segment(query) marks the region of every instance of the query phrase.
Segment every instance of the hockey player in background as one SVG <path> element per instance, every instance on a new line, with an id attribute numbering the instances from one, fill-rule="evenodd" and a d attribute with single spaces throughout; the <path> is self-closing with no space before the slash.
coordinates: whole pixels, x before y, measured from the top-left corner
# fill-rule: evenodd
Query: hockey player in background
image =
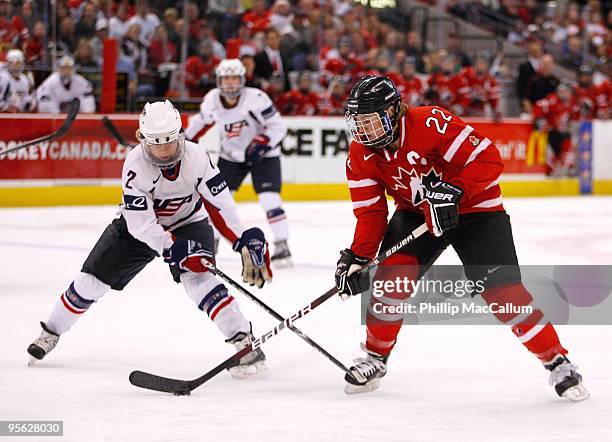
<path id="1" fill-rule="evenodd" d="M 568 175 L 574 167 L 575 154 L 572 144 L 571 123 L 578 119 L 580 110 L 575 99 L 573 85 L 565 80 L 559 84 L 557 91 L 536 102 L 533 108 L 534 129 L 540 131 L 548 131 L 548 142 L 552 150 L 553 156 L 547 161 L 547 175 Z"/>
<path id="2" fill-rule="evenodd" d="M 131 151 L 124 162 L 122 176 L 123 202 L 120 216 L 110 223 L 88 256 L 80 272 L 59 299 L 47 321 L 41 324 L 44 331 L 27 349 L 33 361 L 43 359 L 56 345 L 61 335 L 68 331 L 78 318 L 111 289 L 122 290 L 154 257 L 161 256 L 169 266 L 174 281 L 182 283 L 188 296 L 194 301 L 197 307 L 208 315 L 229 343 L 239 350 L 250 344 L 253 337 L 250 324 L 242 314 L 236 301 L 221 282 L 202 265 L 201 258 L 213 260 L 213 232 L 208 220 L 212 221 L 233 245 L 233 249 L 241 255 L 244 281 L 260 287 L 271 280 L 267 244 L 262 231 L 257 228 L 245 229 L 238 216 L 234 201 L 220 172 L 213 164 L 204 148 L 185 140 L 180 115 L 169 101 L 146 104 L 139 120 L 139 132 L 140 144 Z M 238 365 L 228 370 L 235 377 L 245 377 L 254 374 L 264 367 L 265 356 L 259 348 L 242 357 Z"/>
<path id="3" fill-rule="evenodd" d="M 474 58 L 474 67 L 468 66 L 463 69 L 462 74 L 469 88 L 467 95 L 469 100 L 466 115 L 484 117 L 486 114 L 486 105 L 490 106 L 491 112 L 494 119 L 498 123 L 501 119 L 501 113 L 499 109 L 500 97 L 500 88 L 495 78 L 490 72 L 490 67 L 489 54 L 483 51 L 478 51 Z"/>
<path id="4" fill-rule="evenodd" d="M 458 253 L 470 281 L 487 281 L 481 295 L 487 303 L 530 305 L 533 299 L 522 284 L 509 218 L 503 207 L 499 179 L 503 166 L 499 152 L 491 140 L 445 109 L 434 106 L 410 108 L 401 102 L 400 95 L 391 80 L 385 77 L 365 76 L 355 84 L 347 101 L 346 121 L 353 138 L 346 166 L 346 174 L 357 223 L 351 248 L 342 251 L 335 274 L 336 286 L 341 296 L 361 294 L 369 288 L 368 274 L 358 270 L 375 256 L 379 248 L 386 249 L 408 235 L 425 222 L 429 231 L 392 255 L 381 264 L 374 278 L 386 281 L 407 277 L 416 282 L 449 244 Z M 534 308 L 532 314 L 496 313 L 497 320 L 510 326 L 520 342 L 550 371 L 550 381 L 559 395 L 575 401 L 586 399 L 588 394 L 574 365 L 569 361 L 552 324 L 546 320 L 541 310 Z M 386 306 L 399 305 L 411 294 L 386 292 L 382 297 L 371 299 L 366 318 L 367 335 L 365 344 L 366 358 L 358 359 L 351 369 L 354 378 L 347 376 L 346 393 L 354 393 L 376 389 L 387 370 L 387 363 L 403 321 L 404 314 L 377 313 L 372 307 L 374 301 Z M 397 209 L 387 223 L 388 208 L 385 193 L 393 197 Z"/>
<path id="5" fill-rule="evenodd" d="M 0 73 L 0 112 L 31 112 L 35 107 L 35 100 L 33 94 L 33 88 L 34 84 L 31 74 L 24 73 L 25 61 L 23 52 L 17 49 L 13 49 L 8 51 L 6 58 L 6 69 Z"/>
<path id="6" fill-rule="evenodd" d="M 286 134 L 287 129 L 274 105 L 266 93 L 261 90 L 244 86 L 245 82 L 245 67 L 239 59 L 228 59 L 222 61 L 216 69 L 217 88 L 210 91 L 204 98 L 199 112 L 191 117 L 186 132 L 187 139 L 195 141 L 213 125 L 218 124 L 221 137 L 218 165 L 232 192 L 237 191 L 248 173 L 251 173 L 254 189 L 265 212 L 274 237 L 275 249 L 271 259 L 278 266 L 289 265 L 291 256 L 287 241 L 289 236 L 289 230 L 280 195 L 281 182 L 280 143 Z"/>
<path id="7" fill-rule="evenodd" d="M 80 101 L 79 113 L 91 113 L 95 112 L 95 101 L 91 83 L 82 76 L 75 72 L 75 63 L 73 58 L 69 55 L 65 55 L 58 61 L 57 72 L 52 73 L 38 88 L 36 92 L 36 96 L 38 105 L 38 111 L 42 113 L 55 113 L 66 112 L 68 105 L 77 97 Z"/>

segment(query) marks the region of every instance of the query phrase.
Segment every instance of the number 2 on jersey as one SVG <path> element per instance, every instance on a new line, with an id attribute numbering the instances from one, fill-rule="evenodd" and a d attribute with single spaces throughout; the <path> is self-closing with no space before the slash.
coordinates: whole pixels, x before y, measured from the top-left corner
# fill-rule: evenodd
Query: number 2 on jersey
<path id="1" fill-rule="evenodd" d="M 431 125 L 432 120 L 435 125 L 437 130 L 440 134 L 444 135 L 446 131 L 448 126 L 448 122 L 452 119 L 452 115 L 447 115 L 439 109 L 435 108 L 431 110 L 432 115 L 440 114 L 441 118 L 445 121 L 441 127 L 440 122 L 435 116 L 428 117 L 425 124 L 430 129 Z"/>

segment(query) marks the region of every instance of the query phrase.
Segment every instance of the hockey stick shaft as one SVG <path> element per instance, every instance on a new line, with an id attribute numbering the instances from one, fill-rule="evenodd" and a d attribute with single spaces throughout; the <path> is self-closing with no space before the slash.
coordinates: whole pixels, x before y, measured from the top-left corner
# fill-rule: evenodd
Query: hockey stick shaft
<path id="1" fill-rule="evenodd" d="M 120 144 L 127 147 L 133 148 L 135 146 L 132 144 L 126 144 L 126 141 L 117 129 L 113 122 L 107 116 L 103 116 L 102 121 L 103 125 L 113 138 Z"/>
<path id="2" fill-rule="evenodd" d="M 241 358 L 261 345 L 297 320 L 303 317 L 332 297 L 337 294 L 337 289 L 334 287 L 297 312 L 278 324 L 271 330 L 241 350 L 198 378 L 191 380 L 180 380 L 168 378 L 140 371 L 133 371 L 130 375 L 129 379 L 132 385 L 143 388 L 153 390 L 178 394 L 188 394 L 224 370 L 237 364 Z M 425 223 L 413 230 L 413 232 L 386 250 L 382 252 L 365 266 L 368 271 L 378 265 L 390 256 L 412 241 L 419 237 L 427 231 L 427 227 Z"/>
<path id="3" fill-rule="evenodd" d="M 62 136 L 70 129 L 78 113 L 80 105 L 80 100 L 75 98 L 71 103 L 65 120 L 60 128 L 56 131 L 48 135 L 34 139 L 22 144 L 0 152 L 0 155 L 5 155 L 14 151 L 40 143 L 46 142 Z"/>
<path id="4" fill-rule="evenodd" d="M 241 293 L 250 299 L 276 319 L 283 322 L 286 319 L 257 297 L 219 269 L 211 262 L 205 259 L 202 259 L 202 263 L 209 271 L 222 279 Z M 287 327 L 303 340 L 322 354 L 335 365 L 346 373 L 352 376 L 349 369 L 336 358 L 295 326 L 291 325 L 287 325 Z"/>

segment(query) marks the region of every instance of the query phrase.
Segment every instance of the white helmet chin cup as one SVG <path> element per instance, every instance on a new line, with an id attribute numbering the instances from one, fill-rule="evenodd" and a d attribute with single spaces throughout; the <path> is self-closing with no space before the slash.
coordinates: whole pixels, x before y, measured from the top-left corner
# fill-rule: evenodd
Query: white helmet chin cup
<path id="1" fill-rule="evenodd" d="M 228 98 L 235 98 L 239 96 L 243 87 L 244 87 L 246 80 L 246 69 L 242 62 L 238 59 L 228 59 L 221 61 L 215 70 L 217 88 L 219 88 L 223 97 Z M 235 90 L 229 90 L 221 86 L 221 81 L 222 77 L 226 77 L 228 76 L 236 76 L 240 77 L 240 86 Z"/>
<path id="2" fill-rule="evenodd" d="M 139 121 L 139 132 L 146 159 L 156 167 L 165 168 L 173 167 L 182 159 L 184 151 L 185 137 L 183 132 L 180 114 L 168 99 L 167 100 L 163 102 L 146 103 L 140 116 Z M 176 152 L 171 158 L 162 160 L 154 155 L 151 150 L 151 146 L 170 143 L 176 141 L 178 144 Z"/>

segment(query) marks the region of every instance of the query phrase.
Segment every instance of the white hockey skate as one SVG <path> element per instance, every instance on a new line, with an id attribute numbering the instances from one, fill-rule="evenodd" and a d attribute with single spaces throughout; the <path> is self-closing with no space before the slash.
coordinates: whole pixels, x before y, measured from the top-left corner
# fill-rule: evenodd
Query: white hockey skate
<path id="1" fill-rule="evenodd" d="M 563 355 L 557 355 L 550 363 L 545 364 L 545 368 L 551 372 L 549 379 L 549 383 L 554 386 L 555 390 L 560 397 L 566 398 L 574 402 L 582 401 L 587 399 L 591 396 L 582 382 L 582 377 L 577 371 L 578 367 L 574 365 Z"/>
<path id="2" fill-rule="evenodd" d="M 27 366 L 32 366 L 37 361 L 41 360 L 51 351 L 55 348 L 59 340 L 59 335 L 49 330 L 44 322 L 40 322 L 41 326 L 43 330 L 40 334 L 28 348 L 27 351 L 31 356 Z"/>
<path id="3" fill-rule="evenodd" d="M 387 371 L 387 362 L 388 356 L 384 357 L 368 350 L 366 358 L 359 358 L 354 360 L 355 365 L 350 368 L 353 378 L 346 373 L 345 378 L 347 382 L 344 390 L 346 394 L 354 394 L 368 392 L 376 390 L 380 384 L 381 378 L 385 376 Z"/>
<path id="4" fill-rule="evenodd" d="M 241 358 L 238 364 L 227 369 L 231 376 L 237 379 L 244 379 L 262 372 L 266 369 L 265 362 L 266 358 L 264 353 L 259 347 Z M 247 334 L 243 332 L 239 332 L 234 336 L 226 340 L 227 343 L 234 345 L 238 352 L 250 344 L 254 338 L 251 332 Z"/>
<path id="5" fill-rule="evenodd" d="M 279 268 L 288 267 L 292 267 L 293 265 L 291 257 L 291 253 L 289 249 L 288 244 L 286 240 L 281 240 L 274 243 L 275 247 L 274 254 L 270 257 L 271 262 L 274 266 Z"/>

